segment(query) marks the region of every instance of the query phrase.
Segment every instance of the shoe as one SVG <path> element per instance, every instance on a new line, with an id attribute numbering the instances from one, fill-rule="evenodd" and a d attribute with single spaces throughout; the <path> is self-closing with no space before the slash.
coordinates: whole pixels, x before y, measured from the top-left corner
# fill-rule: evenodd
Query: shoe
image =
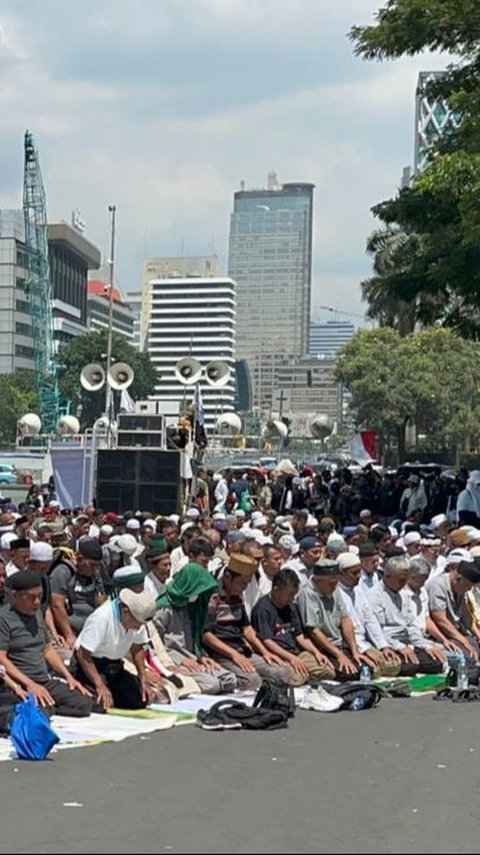
<path id="1" fill-rule="evenodd" d="M 198 711 L 197 716 L 196 725 L 204 729 L 214 731 L 239 729 L 243 728 L 241 722 L 234 722 L 230 721 L 224 716 L 222 716 L 221 711 L 217 712 L 212 712 L 202 709 Z"/>
<path id="2" fill-rule="evenodd" d="M 316 688 L 307 688 L 303 699 L 299 705 L 300 709 L 311 710 L 321 712 L 334 712 L 339 710 L 343 704 L 343 698 L 329 694 L 323 687 L 319 686 Z"/>
<path id="3" fill-rule="evenodd" d="M 225 730 L 242 729 L 242 726 L 240 722 L 235 722 L 227 723 L 219 719 L 214 719 L 213 717 L 204 721 L 197 720 L 196 724 L 203 729 L 213 731 Z"/>

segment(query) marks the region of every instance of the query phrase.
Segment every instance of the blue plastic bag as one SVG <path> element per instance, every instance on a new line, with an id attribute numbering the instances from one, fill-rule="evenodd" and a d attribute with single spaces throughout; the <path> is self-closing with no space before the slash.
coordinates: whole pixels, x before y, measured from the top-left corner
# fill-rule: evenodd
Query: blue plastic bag
<path id="1" fill-rule="evenodd" d="M 16 705 L 14 717 L 10 731 L 10 736 L 18 755 L 19 759 L 34 760 L 45 760 L 55 744 L 59 742 L 59 737 L 52 728 L 48 717 L 38 705 L 37 699 L 33 693 L 29 693 L 27 699 L 21 703 Z"/>

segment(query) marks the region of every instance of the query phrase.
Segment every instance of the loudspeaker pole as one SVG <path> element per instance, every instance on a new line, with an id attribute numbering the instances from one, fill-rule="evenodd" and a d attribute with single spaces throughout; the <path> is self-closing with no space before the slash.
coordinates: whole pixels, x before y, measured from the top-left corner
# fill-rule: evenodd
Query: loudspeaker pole
<path id="1" fill-rule="evenodd" d="M 107 350 L 107 358 L 106 369 L 108 378 L 112 363 L 113 314 L 114 271 L 115 236 L 116 222 L 116 205 L 110 205 L 108 209 L 111 215 L 111 243 L 109 265 L 110 269 L 109 284 L 109 314 L 108 327 Z M 107 434 L 107 447 L 111 448 L 111 440 L 112 432 L 111 427 L 113 412 L 112 401 L 113 403 L 113 391 L 110 384 L 107 379 L 106 386 L 105 413 L 109 423 Z"/>

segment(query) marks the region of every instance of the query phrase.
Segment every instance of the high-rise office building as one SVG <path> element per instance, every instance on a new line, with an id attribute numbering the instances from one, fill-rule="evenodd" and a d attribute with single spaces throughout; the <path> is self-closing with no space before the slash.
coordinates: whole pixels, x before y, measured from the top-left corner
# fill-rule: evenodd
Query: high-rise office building
<path id="1" fill-rule="evenodd" d="M 234 210 L 231 218 L 229 252 L 229 275 L 237 284 L 237 357 L 247 361 L 252 379 L 253 405 L 267 411 L 271 408 L 275 382 L 275 369 L 277 365 L 299 357 L 308 352 L 311 290 L 313 195 L 314 185 L 309 183 L 278 183 L 275 173 L 269 173 L 267 189 L 246 190 L 242 184 L 241 190 L 234 195 Z"/>
<path id="2" fill-rule="evenodd" d="M 25 284 L 27 274 L 24 220 L 23 209 L 0 210 L 0 373 L 11 373 L 20 368 L 35 370 L 35 365 L 30 310 Z M 100 263 L 100 251 L 73 228 L 65 223 L 48 224 L 48 239 L 53 311 L 54 339 L 57 346 L 86 331 L 86 289 L 88 268 L 97 268 Z"/>
<path id="3" fill-rule="evenodd" d="M 136 324 L 134 330 L 134 340 L 140 350 L 146 349 L 151 306 L 151 294 L 150 281 L 155 280 L 173 278 L 208 278 L 218 276 L 218 259 L 217 255 L 203 256 L 184 256 L 157 257 L 145 259 L 143 266 L 142 287 L 140 299 L 141 303 L 139 314 L 138 333 Z M 138 292 L 127 292 L 127 299 L 137 315 L 138 297 Z"/>
<path id="4" fill-rule="evenodd" d="M 461 121 L 461 116 L 450 109 L 444 99 L 430 95 L 427 90 L 429 85 L 444 76 L 444 72 L 427 71 L 419 74 L 416 93 L 414 164 L 414 174 L 424 170 L 428 165 L 429 161 L 428 156 L 431 145 L 439 138 L 447 135 L 457 128 Z"/>
<path id="5" fill-rule="evenodd" d="M 155 279 L 148 283 L 149 296 L 146 339 L 149 356 L 157 368 L 158 376 L 154 397 L 163 402 L 192 403 L 195 386 L 186 387 L 177 379 L 175 372 L 177 361 L 190 355 L 199 361 L 204 370 L 210 361 L 219 360 L 227 363 L 230 369 L 229 383 L 222 387 L 211 387 L 202 376 L 200 383 L 203 400 L 206 427 L 211 429 L 219 415 L 234 408 L 235 324 L 235 283 L 229 277 L 179 277 Z"/>
<path id="6" fill-rule="evenodd" d="M 54 339 L 58 346 L 70 342 L 75 336 L 85 334 L 87 327 L 87 289 L 88 271 L 96 269 L 100 266 L 101 254 L 97 247 L 93 244 L 78 230 L 65 222 L 48 224 L 48 235 L 50 274 L 53 294 L 53 309 Z"/>
<path id="7" fill-rule="evenodd" d="M 142 292 L 139 290 L 126 292 L 126 301 L 132 311 L 133 319 L 133 326 L 132 345 L 139 350 L 143 350 L 143 342 L 141 339 L 141 321 L 142 299 Z"/>
<path id="8" fill-rule="evenodd" d="M 319 322 L 315 322 L 310 325 L 310 354 L 316 356 L 324 356 L 328 358 L 335 358 L 338 350 L 350 340 L 355 333 L 355 325 L 349 321 L 328 321 L 323 323 Z"/>
<path id="9" fill-rule="evenodd" d="M 110 301 L 109 296 L 109 284 L 102 280 L 89 279 L 87 287 L 87 328 L 92 331 L 98 331 L 109 328 Z M 120 290 L 114 286 L 113 293 L 112 320 L 112 329 L 126 338 L 129 343 L 133 343 L 134 314 L 130 306 L 124 302 Z"/>

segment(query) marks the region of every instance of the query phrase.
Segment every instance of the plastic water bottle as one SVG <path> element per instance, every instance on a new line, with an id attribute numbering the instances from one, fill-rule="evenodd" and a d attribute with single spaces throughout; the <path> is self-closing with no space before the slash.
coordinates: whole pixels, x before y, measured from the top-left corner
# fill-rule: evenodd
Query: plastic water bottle
<path id="1" fill-rule="evenodd" d="M 349 709 L 353 711 L 357 711 L 361 710 L 365 708 L 365 699 L 360 696 L 356 696 L 349 706 Z"/>
<path id="2" fill-rule="evenodd" d="M 360 682 L 364 684 L 369 684 L 371 681 L 371 671 L 368 665 L 364 664 L 361 669 L 360 674 Z"/>
<path id="3" fill-rule="evenodd" d="M 457 669 L 457 686 L 456 686 L 459 691 L 463 691 L 468 690 L 469 686 L 469 678 L 466 660 L 465 655 L 462 653 L 459 658 Z"/>

